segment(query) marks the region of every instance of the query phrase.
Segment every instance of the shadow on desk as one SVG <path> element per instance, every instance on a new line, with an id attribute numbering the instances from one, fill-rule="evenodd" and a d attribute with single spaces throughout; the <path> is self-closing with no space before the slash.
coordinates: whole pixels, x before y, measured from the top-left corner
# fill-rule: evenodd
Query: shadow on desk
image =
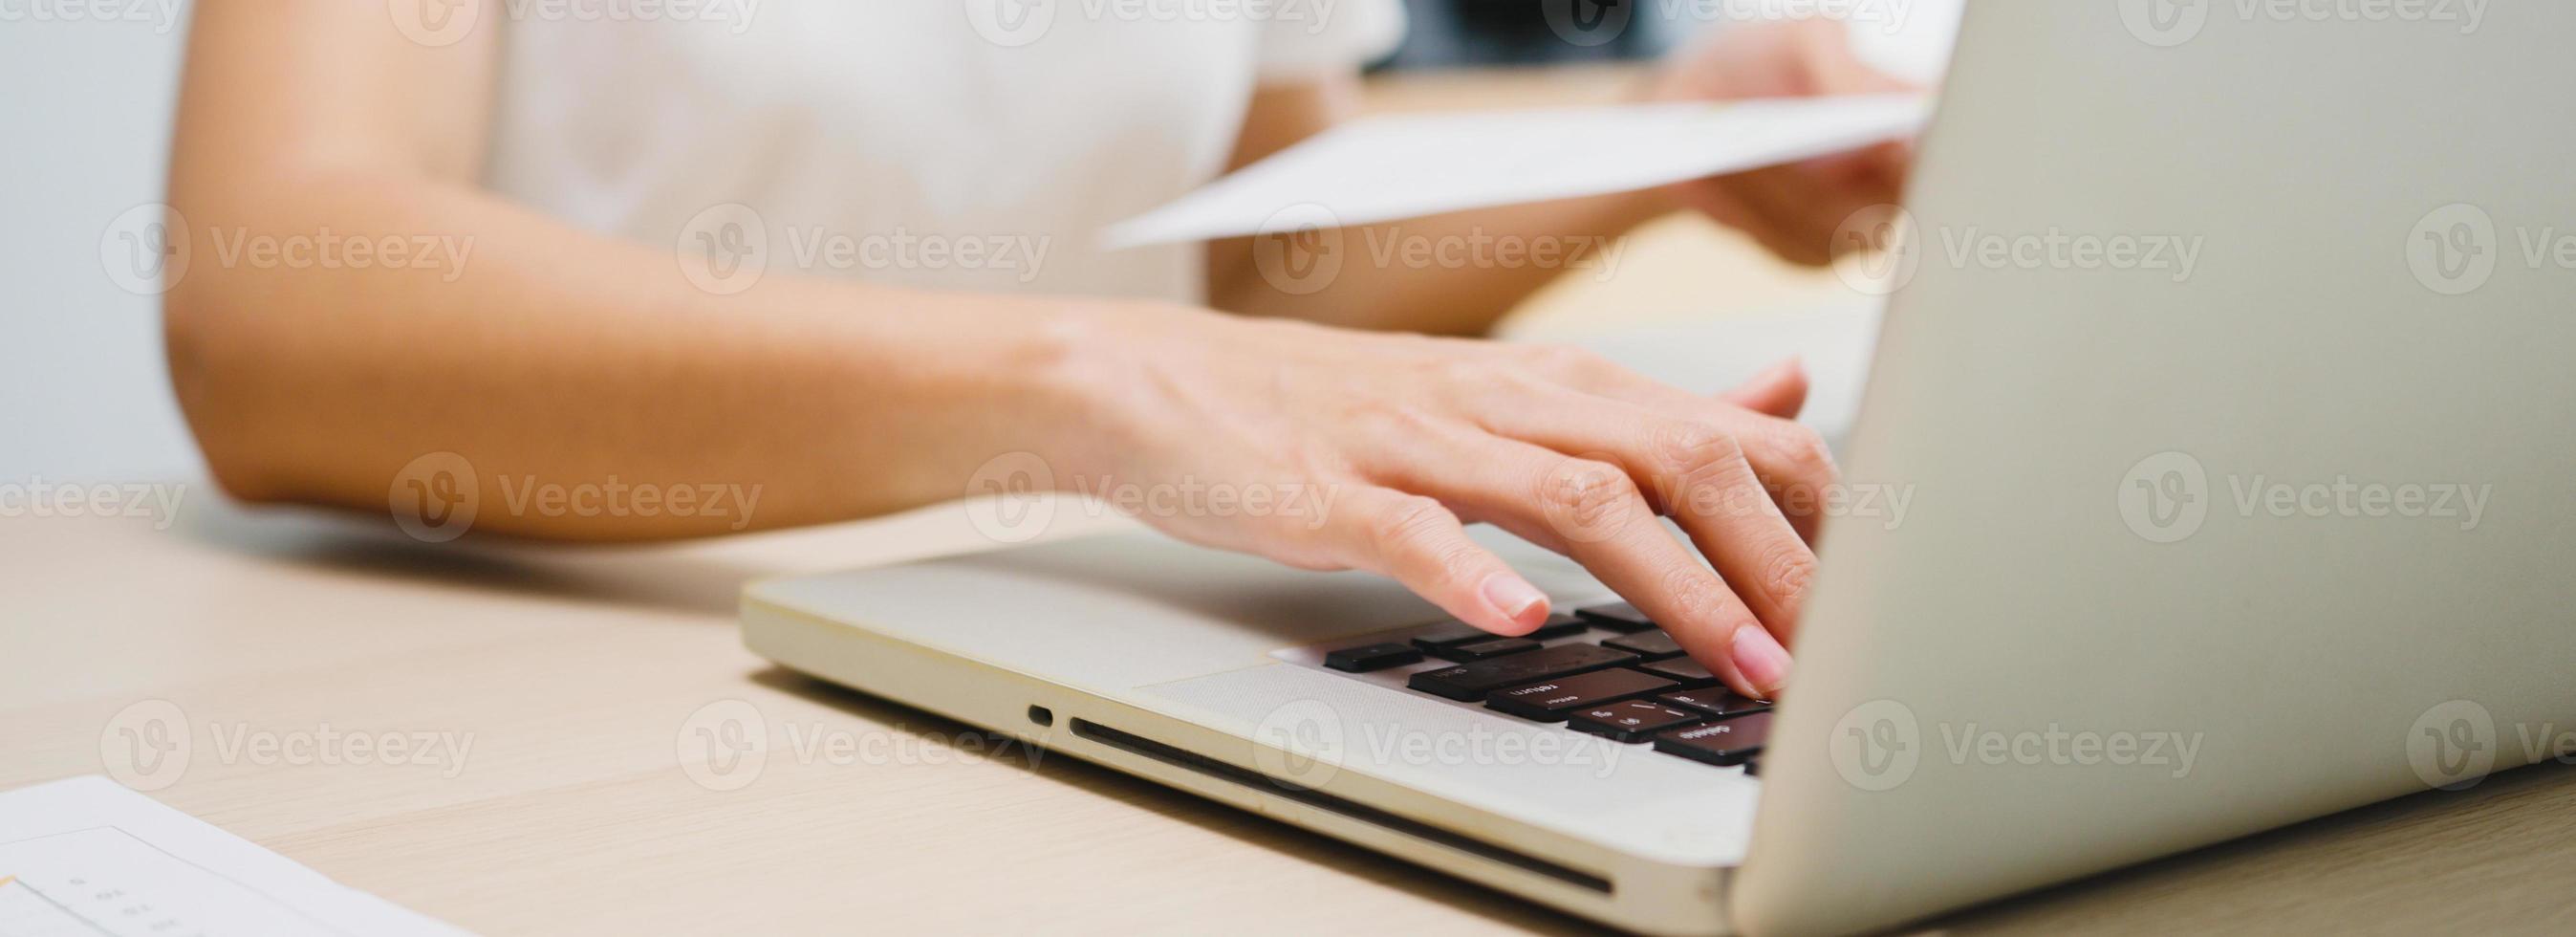
<path id="1" fill-rule="evenodd" d="M 886 726 L 926 726 L 915 734 L 923 742 L 977 736 L 992 742 L 973 755 L 1023 767 L 1031 772 L 1095 795 L 1137 806 L 1225 835 L 1236 841 L 1328 867 L 1472 913 L 1496 923 L 1539 934 L 1608 934 L 1596 925 L 1482 887 L 1443 876 L 1358 847 L 1067 756 L 1054 758 L 1014 757 L 1024 744 L 929 712 L 810 677 L 785 668 L 771 667 L 751 674 L 751 681 Z"/>

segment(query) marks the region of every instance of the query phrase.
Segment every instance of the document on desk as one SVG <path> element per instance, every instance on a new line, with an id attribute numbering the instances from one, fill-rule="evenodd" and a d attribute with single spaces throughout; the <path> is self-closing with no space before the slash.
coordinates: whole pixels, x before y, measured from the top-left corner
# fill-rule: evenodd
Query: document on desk
<path id="1" fill-rule="evenodd" d="M 218 937 L 225 934 L 246 937 L 468 937 L 467 932 L 339 884 L 310 869 L 100 776 L 67 779 L 0 794 L 0 937 Z"/>
<path id="2" fill-rule="evenodd" d="M 1366 118 L 1337 127 L 1154 210 L 1104 229 L 1103 244 L 1111 249 L 1323 227 L 1377 223 L 1474 208 L 1620 192 L 1819 157 L 1915 134 L 1927 118 L 1931 102 L 1918 94 L 1437 113 Z"/>

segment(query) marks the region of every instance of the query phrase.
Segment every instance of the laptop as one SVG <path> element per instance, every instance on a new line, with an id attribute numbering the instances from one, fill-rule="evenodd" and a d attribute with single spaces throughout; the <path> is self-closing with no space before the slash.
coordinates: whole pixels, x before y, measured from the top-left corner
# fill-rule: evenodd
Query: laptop
<path id="1" fill-rule="evenodd" d="M 1911 234 L 1864 278 L 1896 288 L 1843 461 L 1851 484 L 1911 493 L 1901 518 L 1852 510 L 1828 520 L 1789 691 L 1775 703 L 1733 698 L 1581 568 L 1497 534 L 1490 539 L 1566 611 L 1534 641 L 1491 645 L 1388 582 L 1357 573 L 1315 573 L 1136 533 L 751 585 L 742 602 L 747 645 L 780 664 L 1632 931 L 1661 934 L 1822 933 L 1873 929 L 2555 756 L 2575 717 L 2576 373 L 2576 129 L 2554 106 L 2576 79 L 2576 5 L 2499 3 L 2474 24 L 2436 4 L 2348 22 L 2305 6 L 2127 2 L 1988 5 L 1971 9 L 1901 223 Z"/>

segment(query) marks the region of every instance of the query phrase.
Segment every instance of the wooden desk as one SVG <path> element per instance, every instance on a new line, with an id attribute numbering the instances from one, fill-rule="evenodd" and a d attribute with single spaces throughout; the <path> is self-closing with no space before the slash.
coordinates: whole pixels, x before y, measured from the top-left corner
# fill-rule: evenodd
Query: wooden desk
<path id="1" fill-rule="evenodd" d="M 851 526 L 668 548 L 561 551 L 427 546 L 354 522 L 291 511 L 248 514 L 192 487 L 169 531 L 152 518 L 18 518 L 0 522 L 0 569 L 8 570 L 7 628 L 0 632 L 0 788 L 100 771 L 120 712 L 141 700 L 169 700 L 185 716 L 190 744 L 183 772 L 165 761 L 155 796 L 348 883 L 485 934 L 550 934 L 1074 931 L 1325 931 L 1364 921 L 1390 932 L 1580 931 L 1584 924 L 1343 845 L 1065 758 L 993 744 L 960 724 L 781 674 L 740 648 L 731 607 L 745 577 L 867 562 L 981 542 L 955 507 Z M 1943 923 L 1966 932 L 2053 933 L 2072 927 L 2112 932 L 2576 928 L 2576 770 L 2550 766 L 2499 776 L 2463 794 L 2427 794 L 1999 906 Z M 354 765 L 258 754 L 239 739 L 315 737 L 329 732 L 471 734 L 462 761 Z M 739 700 L 761 714 L 769 744 L 765 764 L 700 785 L 678 752 L 701 706 Z M 1071 518 L 1059 534 L 1111 525 Z"/>

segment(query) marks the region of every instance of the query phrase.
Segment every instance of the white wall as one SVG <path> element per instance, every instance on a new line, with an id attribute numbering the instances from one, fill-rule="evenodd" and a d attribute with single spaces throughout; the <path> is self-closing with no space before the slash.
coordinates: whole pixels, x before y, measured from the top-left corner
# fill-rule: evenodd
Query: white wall
<path id="1" fill-rule="evenodd" d="M 0 483 L 45 480 L 135 481 L 194 477 L 203 473 L 171 398 L 160 354 L 157 299 L 121 289 L 104 271 L 100 237 L 127 208 L 161 199 L 169 126 L 185 25 L 185 4 L 147 0 L 136 8 L 140 21 L 69 21 L 35 16 L 56 6 L 46 0 L 0 1 L 0 204 Z"/>

